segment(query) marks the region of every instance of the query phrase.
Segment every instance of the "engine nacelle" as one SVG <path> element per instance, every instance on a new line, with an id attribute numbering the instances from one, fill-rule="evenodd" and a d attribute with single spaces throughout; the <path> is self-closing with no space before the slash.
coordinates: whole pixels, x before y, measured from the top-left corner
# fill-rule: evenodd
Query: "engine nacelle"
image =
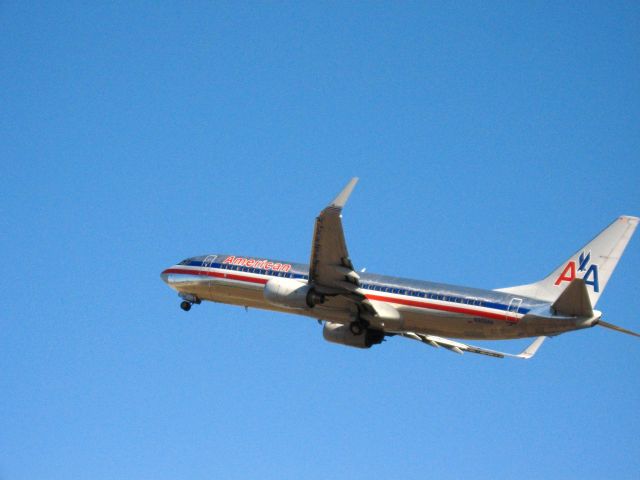
<path id="1" fill-rule="evenodd" d="M 283 278 L 274 278 L 269 280 L 265 286 L 263 294 L 266 301 L 275 306 L 298 309 L 307 309 L 312 307 L 317 303 L 321 303 L 321 299 L 308 284 L 293 279 Z"/>
<path id="2" fill-rule="evenodd" d="M 384 340 L 384 334 L 382 331 L 369 328 L 365 329 L 363 333 L 359 335 L 354 335 L 350 330 L 349 325 L 345 325 L 329 322 L 325 322 L 323 329 L 323 336 L 325 340 L 333 343 L 345 345 L 358 348 L 370 348 L 372 345 L 379 344 Z"/>

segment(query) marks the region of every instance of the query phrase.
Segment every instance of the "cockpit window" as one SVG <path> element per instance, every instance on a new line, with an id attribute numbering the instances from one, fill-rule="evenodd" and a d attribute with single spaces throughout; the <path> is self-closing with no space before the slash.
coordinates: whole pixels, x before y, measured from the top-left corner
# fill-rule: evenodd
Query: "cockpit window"
<path id="1" fill-rule="evenodd" d="M 178 264 L 181 265 L 189 265 L 191 261 L 191 259 L 186 259 L 182 261 Z"/>

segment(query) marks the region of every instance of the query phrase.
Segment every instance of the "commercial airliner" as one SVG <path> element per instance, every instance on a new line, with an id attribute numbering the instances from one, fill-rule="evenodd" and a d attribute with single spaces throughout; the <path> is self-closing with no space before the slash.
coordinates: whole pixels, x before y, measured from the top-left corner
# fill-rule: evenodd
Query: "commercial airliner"
<path id="1" fill-rule="evenodd" d="M 459 354 L 467 352 L 501 358 L 508 357 L 525 359 L 532 358 L 547 337 L 597 325 L 638 337 L 640 334 L 603 321 L 601 312 L 594 308 L 638 224 L 638 217 L 621 216 L 544 279 L 527 285 L 487 290 L 400 278 L 356 271 L 348 253 L 342 225 L 342 211 L 358 179 L 354 177 L 342 191 L 316 218 L 309 265 L 268 258 L 219 253 L 188 258 L 162 271 L 161 278 L 182 297 L 181 308 L 186 311 L 203 300 L 303 315 L 317 319 L 323 323 L 323 337 L 330 342 L 365 349 L 380 343 L 387 337 L 398 336 L 416 340 L 437 348 L 441 347 Z M 466 344 L 458 339 L 494 340 L 536 337 L 526 349 L 518 354 L 505 353 Z"/>

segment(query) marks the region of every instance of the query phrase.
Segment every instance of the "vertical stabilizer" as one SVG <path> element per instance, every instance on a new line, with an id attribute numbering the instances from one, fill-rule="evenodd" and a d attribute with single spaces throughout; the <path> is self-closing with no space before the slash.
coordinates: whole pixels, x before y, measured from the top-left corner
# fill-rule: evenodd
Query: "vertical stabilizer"
<path id="1" fill-rule="evenodd" d="M 594 313 L 591 304 L 587 287 L 583 279 L 575 278 L 569 285 L 560 295 L 555 301 L 552 306 L 553 310 L 564 315 L 579 317 L 592 317 Z"/>
<path id="2" fill-rule="evenodd" d="M 521 286 L 498 289 L 502 291 L 553 302 L 571 285 L 574 279 L 582 279 L 587 290 L 591 306 L 595 306 L 637 226 L 639 221 L 638 217 L 628 216 L 622 216 L 617 219 L 586 245 L 578 251 L 544 279 L 535 283 Z"/>

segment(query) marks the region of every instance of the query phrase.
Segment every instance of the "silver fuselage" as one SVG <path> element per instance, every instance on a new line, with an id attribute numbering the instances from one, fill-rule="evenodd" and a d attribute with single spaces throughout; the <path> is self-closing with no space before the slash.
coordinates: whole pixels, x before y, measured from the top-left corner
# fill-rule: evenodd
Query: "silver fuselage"
<path id="1" fill-rule="evenodd" d="M 466 339 L 511 339 L 527 337 L 555 335 L 569 331 L 593 326 L 600 319 L 600 312 L 595 312 L 592 318 L 570 317 L 555 314 L 550 303 L 498 291 L 478 289 L 360 272 L 359 292 L 371 300 L 387 303 L 399 311 L 402 319 L 401 330 Z M 223 253 L 190 258 L 163 271 L 161 275 L 164 281 L 182 296 L 188 298 L 296 314 L 343 324 L 353 321 L 358 312 L 354 304 L 340 297 L 330 298 L 323 304 L 308 308 L 287 308 L 267 303 L 262 292 L 269 279 L 288 278 L 307 284 L 309 265 L 266 259 L 262 257 L 240 257 Z"/>

